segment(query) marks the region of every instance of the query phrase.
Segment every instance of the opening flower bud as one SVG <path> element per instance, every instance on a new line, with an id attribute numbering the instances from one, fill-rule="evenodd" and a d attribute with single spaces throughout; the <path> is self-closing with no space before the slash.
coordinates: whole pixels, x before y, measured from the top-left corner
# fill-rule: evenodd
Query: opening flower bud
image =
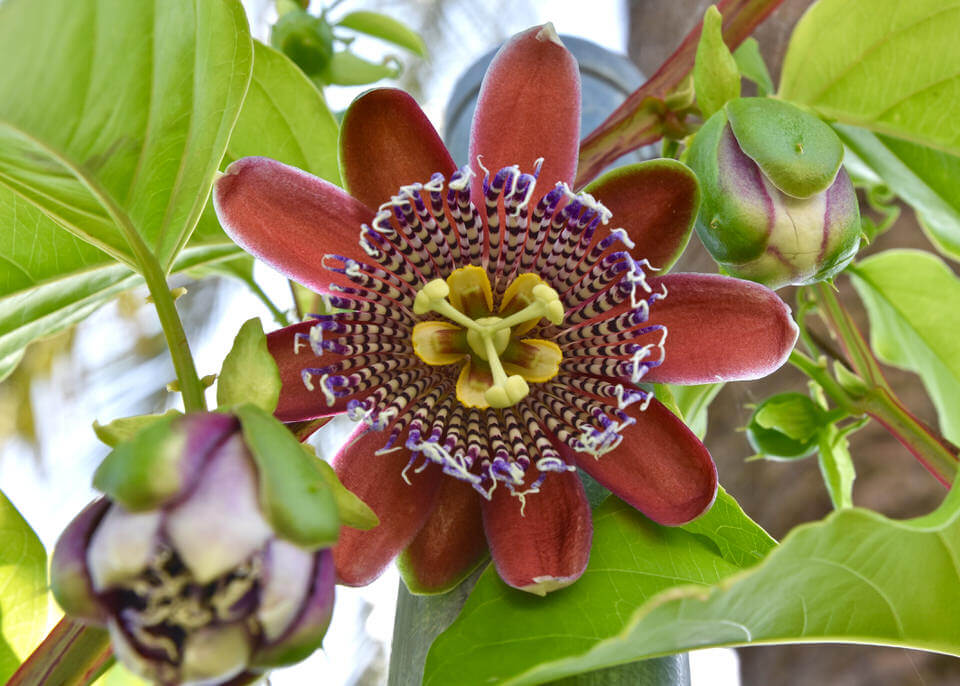
<path id="1" fill-rule="evenodd" d="M 728 103 L 708 120 L 692 141 L 687 161 L 701 179 L 703 201 L 695 227 L 704 245 L 726 273 L 777 288 L 787 285 L 804 285 L 832 277 L 850 262 L 859 248 L 860 218 L 855 191 L 846 172 L 841 166 L 844 145 L 825 122 L 791 104 L 770 98 L 741 98 Z"/>
<path id="2" fill-rule="evenodd" d="M 131 670 L 156 683 L 222 683 L 246 669 L 264 669 L 301 660 L 319 647 L 332 611 L 335 574 L 330 550 L 301 540 L 291 542 L 287 523 L 279 523 L 278 510 L 272 507 L 271 479 L 276 479 L 276 465 L 265 471 L 245 408 L 238 408 L 238 416 L 209 413 L 162 419 L 110 453 L 96 474 L 95 485 L 107 494 L 78 515 L 62 534 L 54 550 L 51 568 L 52 592 L 68 615 L 108 627 L 116 656 Z M 270 457 L 279 462 L 301 461 L 286 467 L 288 473 L 311 476 L 320 484 L 323 477 L 309 463 L 310 458 L 293 440 L 296 454 L 277 449 Z M 315 488 L 320 508 L 330 494 Z"/>
<path id="3" fill-rule="evenodd" d="M 809 456 L 816 450 L 820 431 L 826 423 L 826 413 L 807 396 L 800 393 L 791 392 L 776 395 L 766 399 L 755 409 L 746 430 L 748 439 L 753 449 L 766 457 L 781 460 L 797 459 Z"/>

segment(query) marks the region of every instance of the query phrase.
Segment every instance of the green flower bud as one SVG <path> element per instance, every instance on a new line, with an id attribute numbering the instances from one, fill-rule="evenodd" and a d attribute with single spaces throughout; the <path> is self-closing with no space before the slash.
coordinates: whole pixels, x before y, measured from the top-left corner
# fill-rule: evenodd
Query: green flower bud
<path id="1" fill-rule="evenodd" d="M 334 36 L 331 27 L 323 18 L 313 16 L 304 10 L 294 9 L 281 16 L 272 28 L 270 42 L 273 47 L 282 52 L 295 62 L 306 75 L 313 77 L 318 76 L 327 66 L 334 52 L 333 45 Z"/>
<path id="2" fill-rule="evenodd" d="M 808 397 L 800 393 L 791 392 L 776 395 L 767 399 L 756 408 L 747 427 L 747 438 L 754 450 L 767 457 L 777 459 L 796 459 L 809 456 L 816 450 L 820 431 L 825 422 L 825 412 Z"/>
<path id="3" fill-rule="evenodd" d="M 321 543 L 292 540 L 269 506 L 272 496 L 267 478 L 250 440 L 246 417 L 212 413 L 160 418 L 128 442 L 118 445 L 97 471 L 94 484 L 107 493 L 77 516 L 60 537 L 51 560 L 52 593 L 68 615 L 109 628 L 116 657 L 134 672 L 156 683 L 212 684 L 225 682 L 246 669 L 261 670 L 301 660 L 321 645 L 332 611 L 335 574 L 331 551 Z M 295 452 L 286 453 L 279 445 L 272 455 L 275 462 L 297 462 L 289 471 L 311 476 L 318 506 L 336 527 L 336 510 L 321 473 L 310 465 L 313 459 L 291 438 Z M 320 527 L 300 526 L 295 531 L 320 531 Z"/>
<path id="4" fill-rule="evenodd" d="M 725 272 L 731 275 L 759 282 L 773 288 L 811 283 L 833 277 L 851 261 L 859 248 L 860 218 L 855 191 L 845 170 L 841 166 L 844 147 L 836 134 L 825 122 L 793 105 L 770 98 L 743 98 L 731 101 L 711 117 L 693 139 L 687 161 L 700 178 L 703 200 L 695 228 L 703 243 Z"/>

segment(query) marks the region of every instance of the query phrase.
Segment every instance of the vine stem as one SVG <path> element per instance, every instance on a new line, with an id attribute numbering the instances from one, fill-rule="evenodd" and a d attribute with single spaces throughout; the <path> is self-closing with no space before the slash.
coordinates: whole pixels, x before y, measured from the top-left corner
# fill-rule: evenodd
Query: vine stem
<path id="1" fill-rule="evenodd" d="M 840 341 L 852 369 L 851 377 L 856 374 L 855 383 L 842 384 L 830 374 L 823 357 L 819 363 L 795 349 L 788 358 L 791 363 L 819 385 L 838 407 L 852 414 L 868 415 L 880 423 L 905 447 L 911 452 L 932 475 L 946 487 L 950 487 L 958 473 L 958 449 L 910 412 L 897 397 L 884 377 L 877 361 L 849 315 L 839 302 L 830 285 L 820 283 L 816 288 L 818 308 L 832 334 Z"/>
<path id="2" fill-rule="evenodd" d="M 581 188 L 598 176 L 602 170 L 619 157 L 645 145 L 651 144 L 663 137 L 665 129 L 683 128 L 665 102 L 668 95 L 679 87 L 693 70 L 696 52 L 702 27 L 702 21 L 690 31 L 676 50 L 648 81 L 635 91 L 602 123 L 582 141 L 575 187 Z M 717 6 L 723 17 L 723 39 L 732 51 L 755 30 L 783 0 L 721 0 Z"/>

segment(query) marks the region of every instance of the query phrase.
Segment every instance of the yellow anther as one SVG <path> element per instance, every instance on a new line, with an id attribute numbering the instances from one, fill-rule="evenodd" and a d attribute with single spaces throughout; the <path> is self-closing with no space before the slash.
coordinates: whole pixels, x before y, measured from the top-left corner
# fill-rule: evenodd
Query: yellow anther
<path id="1" fill-rule="evenodd" d="M 443 279 L 434 279 L 426 284 L 416 295 L 414 303 L 414 313 L 418 315 L 425 314 L 435 309 L 437 304 L 444 301 L 450 291 L 449 287 Z"/>
<path id="2" fill-rule="evenodd" d="M 554 288 L 542 283 L 535 286 L 532 290 L 532 295 L 539 301 L 547 303 L 559 300 L 559 296 Z"/>
<path id="3" fill-rule="evenodd" d="M 502 383 L 498 383 L 490 387 L 485 393 L 485 398 L 491 407 L 500 409 L 512 406 L 521 401 L 529 392 L 529 387 L 526 381 L 519 375 L 514 375 L 505 379 Z"/>

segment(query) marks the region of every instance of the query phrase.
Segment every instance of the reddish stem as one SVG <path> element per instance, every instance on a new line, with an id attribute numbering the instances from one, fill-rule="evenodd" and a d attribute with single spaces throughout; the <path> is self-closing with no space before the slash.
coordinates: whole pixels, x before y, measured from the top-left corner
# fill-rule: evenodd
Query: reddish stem
<path id="1" fill-rule="evenodd" d="M 85 686 L 96 680 L 111 664 L 113 657 L 107 632 L 102 629 L 87 626 L 65 617 L 54 628 L 7 682 L 6 686 L 41 686 L 54 684 L 58 686 Z"/>
<path id="2" fill-rule="evenodd" d="M 678 48 L 647 82 L 634 92 L 598 127 L 585 138 L 581 145 L 576 188 L 583 187 L 598 175 L 607 166 L 622 155 L 659 140 L 671 122 L 664 122 L 670 113 L 663 103 L 664 98 L 681 84 L 693 68 L 702 26 L 702 20 L 684 39 Z M 733 50 L 756 29 L 783 0 L 721 0 L 717 5 L 723 17 L 723 36 L 727 45 Z M 660 101 L 658 105 L 651 107 L 651 100 Z"/>

